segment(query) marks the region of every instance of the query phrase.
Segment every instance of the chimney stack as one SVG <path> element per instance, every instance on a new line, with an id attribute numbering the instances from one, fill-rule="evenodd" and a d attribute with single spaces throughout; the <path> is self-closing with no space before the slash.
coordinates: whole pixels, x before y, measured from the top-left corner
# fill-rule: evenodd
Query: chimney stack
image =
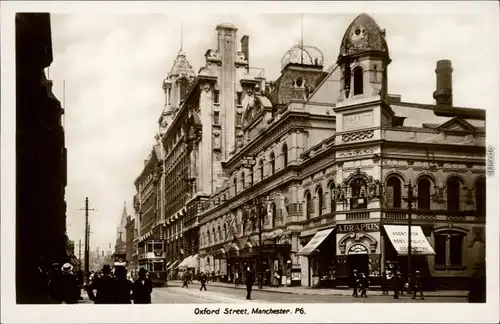
<path id="1" fill-rule="evenodd" d="M 248 35 L 244 35 L 241 40 L 241 50 L 244 54 L 246 59 L 248 63 L 249 61 L 249 37 Z"/>
<path id="2" fill-rule="evenodd" d="M 452 71 L 453 73 L 452 62 L 449 60 L 438 60 L 437 63 L 435 73 L 436 71 L 436 89 L 433 94 L 433 96 L 436 101 L 436 105 L 441 106 L 445 106 L 452 107 L 453 103 L 452 96 L 453 98 L 452 89 Z"/>

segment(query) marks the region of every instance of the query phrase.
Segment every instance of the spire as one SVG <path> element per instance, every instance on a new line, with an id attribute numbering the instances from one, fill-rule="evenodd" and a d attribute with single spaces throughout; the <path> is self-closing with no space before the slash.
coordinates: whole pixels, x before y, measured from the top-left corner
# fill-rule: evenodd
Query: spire
<path id="1" fill-rule="evenodd" d="M 181 22 L 181 26 L 180 39 L 180 52 L 184 51 L 183 50 L 183 31 L 182 24 Z"/>
<path id="2" fill-rule="evenodd" d="M 127 215 L 126 202 L 125 200 L 122 214 L 122 219 L 123 217 L 126 218 L 128 214 Z"/>

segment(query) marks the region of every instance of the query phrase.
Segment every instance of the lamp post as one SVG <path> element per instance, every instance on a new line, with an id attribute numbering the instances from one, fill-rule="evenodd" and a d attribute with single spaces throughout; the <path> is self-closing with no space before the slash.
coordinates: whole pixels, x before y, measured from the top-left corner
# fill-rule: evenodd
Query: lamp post
<path id="1" fill-rule="evenodd" d="M 408 293 L 411 294 L 412 290 L 412 245 L 411 241 L 412 235 L 412 207 L 413 203 L 417 198 L 413 193 L 414 186 L 412 184 L 410 179 L 409 184 L 404 186 L 408 189 L 408 194 L 406 200 L 408 204 Z"/>
<path id="2" fill-rule="evenodd" d="M 265 201 L 258 198 L 254 198 L 252 202 L 251 207 L 247 210 L 246 219 L 253 222 L 258 221 L 259 246 L 259 260 L 257 269 L 259 277 L 258 284 L 259 289 L 262 289 L 263 285 L 263 276 L 262 265 L 263 261 L 262 246 L 262 225 L 263 217 L 265 210 Z"/>

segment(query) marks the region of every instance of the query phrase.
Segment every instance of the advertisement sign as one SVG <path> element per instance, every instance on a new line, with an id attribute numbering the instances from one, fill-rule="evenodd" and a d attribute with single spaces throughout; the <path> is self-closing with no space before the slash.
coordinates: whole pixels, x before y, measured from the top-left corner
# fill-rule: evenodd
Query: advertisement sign
<path id="1" fill-rule="evenodd" d="M 311 254 L 330 234 L 334 229 L 335 228 L 330 228 L 332 229 L 328 229 L 317 232 L 313 238 L 309 241 L 307 245 L 298 252 L 297 255 L 301 256 L 306 256 Z"/>
<path id="2" fill-rule="evenodd" d="M 400 225 L 383 225 L 391 242 L 399 255 L 408 255 L 408 226 Z M 434 255 L 435 253 L 424 234 L 420 226 L 412 226 L 411 239 L 411 250 L 413 255 Z"/>

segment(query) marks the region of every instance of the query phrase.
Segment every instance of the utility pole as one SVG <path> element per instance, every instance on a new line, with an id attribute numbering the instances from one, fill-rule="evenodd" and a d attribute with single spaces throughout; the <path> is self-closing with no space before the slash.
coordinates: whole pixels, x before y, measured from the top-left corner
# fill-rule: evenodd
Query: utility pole
<path id="1" fill-rule="evenodd" d="M 408 185 L 404 186 L 408 188 L 408 196 L 406 199 L 408 203 L 408 293 L 411 294 L 413 288 L 412 285 L 413 280 L 412 261 L 412 245 L 411 241 L 412 237 L 412 205 L 416 197 L 413 196 L 413 186 L 410 180 Z"/>
<path id="2" fill-rule="evenodd" d="M 81 244 L 81 239 L 79 239 L 79 246 L 78 244 L 79 248 L 78 253 L 79 257 L 80 269 L 81 269 L 82 260 L 81 259 L 81 248 L 82 242 Z"/>
<path id="3" fill-rule="evenodd" d="M 86 284 L 88 284 L 89 268 L 89 259 L 90 239 L 90 226 L 88 220 L 89 215 L 89 211 L 95 211 L 95 209 L 89 209 L 89 201 L 87 196 L 85 199 L 85 208 L 79 210 L 85 210 L 85 238 L 84 259 L 84 279 Z"/>

